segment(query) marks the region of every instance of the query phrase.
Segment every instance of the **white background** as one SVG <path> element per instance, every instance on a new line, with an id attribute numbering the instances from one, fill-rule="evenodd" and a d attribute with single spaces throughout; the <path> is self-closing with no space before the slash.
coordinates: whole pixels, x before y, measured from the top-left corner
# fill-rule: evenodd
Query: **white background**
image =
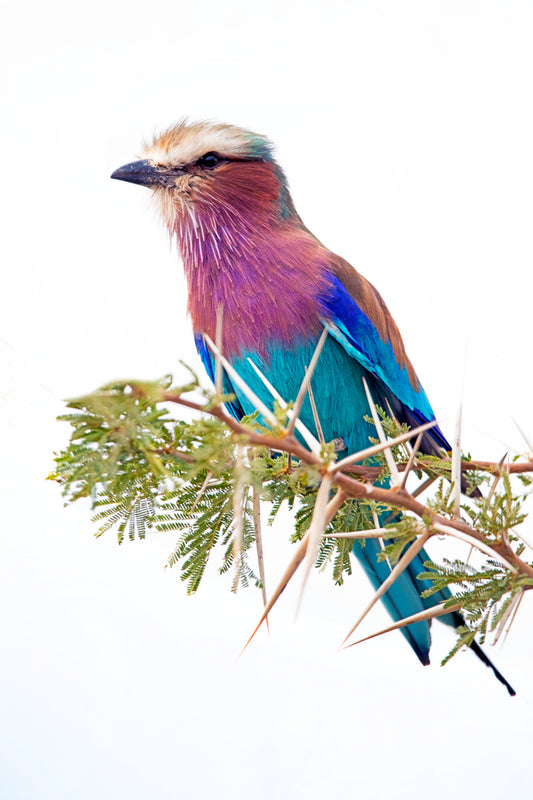
<path id="1" fill-rule="evenodd" d="M 239 663 L 234 660 L 260 613 L 260 593 L 250 590 L 234 597 L 213 569 L 197 597 L 187 598 L 177 571 L 163 570 L 174 536 L 118 546 L 112 536 L 94 541 L 88 505 L 63 509 L 59 488 L 44 479 L 68 431 L 53 418 L 64 409 L 59 399 L 84 393 L 116 377 L 155 378 L 178 369 L 178 358 L 196 366 L 180 264 L 143 188 L 109 181 L 110 172 L 139 155 L 142 139 L 182 117 L 213 118 L 250 127 L 273 138 L 302 218 L 319 239 L 357 266 L 384 294 L 444 429 L 451 433 L 468 341 L 463 445 L 479 458 L 496 459 L 526 449 L 510 415 L 533 437 L 531 364 L 533 161 L 533 10 L 529 2 L 339 2 L 164 2 L 4 3 L 2 61 L 2 238 L 1 357 L 2 481 L 0 794 L 7 799 L 164 798 L 480 797 L 525 796 L 531 778 L 529 733 L 533 699 L 530 596 L 505 645 L 488 650 L 519 693 L 514 700 L 469 652 L 442 669 L 437 666 L 454 639 L 443 627 L 434 625 L 433 666 L 423 669 L 397 633 L 339 654 L 335 650 L 371 592 L 359 570 L 343 589 L 314 573 L 298 622 L 294 624 L 295 592 L 287 591 L 271 619 L 271 639 L 262 633 Z M 289 554 L 287 525 L 268 533 L 267 579 L 272 588 Z M 388 620 L 377 608 L 364 625 L 368 634 Z"/>

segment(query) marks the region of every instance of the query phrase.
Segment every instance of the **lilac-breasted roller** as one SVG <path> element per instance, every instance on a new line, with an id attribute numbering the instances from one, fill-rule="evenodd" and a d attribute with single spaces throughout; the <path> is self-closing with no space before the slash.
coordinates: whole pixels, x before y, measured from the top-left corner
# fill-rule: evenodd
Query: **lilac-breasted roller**
<path id="1" fill-rule="evenodd" d="M 325 441 L 343 440 L 347 454 L 365 449 L 375 431 L 364 419 L 369 409 L 362 378 L 366 379 L 374 401 L 386 409 L 388 404 L 399 421 L 413 427 L 434 419 L 432 408 L 408 358 L 397 326 L 378 291 L 345 260 L 331 252 L 305 227 L 294 206 L 285 175 L 273 157 L 271 142 L 254 132 L 223 124 L 181 122 L 155 138 L 146 148 L 144 158 L 121 167 L 111 177 L 151 187 L 171 235 L 177 239 L 188 283 L 188 302 L 197 348 L 211 378 L 215 369 L 203 336 L 216 340 L 217 310 L 223 307 L 223 353 L 242 378 L 268 406 L 272 398 L 249 362 L 251 358 L 287 402 L 295 399 L 324 325 L 329 331 L 313 377 L 314 396 Z M 423 549 L 382 599 L 395 621 L 447 600 L 451 593 L 444 590 L 423 600 L 419 593 L 432 584 L 416 579 L 428 557 Z M 357 542 L 353 550 L 375 588 L 390 574 L 387 562 L 376 560 L 381 547 L 376 539 L 367 539 L 363 548 Z M 400 629 L 422 663 L 429 664 L 430 622 L 422 621 Z M 228 410 L 238 418 L 255 410 L 245 395 L 225 375 L 224 391 L 236 395 Z M 432 455 L 451 448 L 438 426 L 423 434 L 419 449 Z M 472 649 L 514 695 L 511 687 L 474 641 Z M 309 400 L 302 406 L 301 419 L 312 432 L 317 431 Z M 460 614 L 454 613 L 439 618 L 454 627 L 464 624 Z"/>

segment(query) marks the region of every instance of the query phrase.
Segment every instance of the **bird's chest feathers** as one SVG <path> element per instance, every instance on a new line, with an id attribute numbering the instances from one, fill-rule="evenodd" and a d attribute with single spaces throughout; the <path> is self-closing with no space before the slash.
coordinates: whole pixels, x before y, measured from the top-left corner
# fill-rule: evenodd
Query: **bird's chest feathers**
<path id="1" fill-rule="evenodd" d="M 299 227 L 287 225 L 275 228 L 238 224 L 232 219 L 205 220 L 196 213 L 178 235 L 189 288 L 189 308 L 195 333 L 206 333 L 214 339 L 218 309 L 223 312 L 223 344 L 226 354 L 231 357 L 250 349 L 265 353 L 274 342 L 287 346 L 315 335 L 320 328 L 320 300 L 327 288 L 327 251 L 311 236 Z"/>

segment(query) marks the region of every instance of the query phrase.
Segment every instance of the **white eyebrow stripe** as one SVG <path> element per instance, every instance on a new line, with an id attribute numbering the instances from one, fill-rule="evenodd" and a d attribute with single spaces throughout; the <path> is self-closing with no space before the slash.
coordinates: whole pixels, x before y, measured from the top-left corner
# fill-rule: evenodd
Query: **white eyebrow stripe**
<path id="1" fill-rule="evenodd" d="M 253 142 L 261 139 L 249 131 L 233 126 L 220 124 L 197 123 L 189 124 L 181 122 L 156 137 L 153 142 L 145 147 L 143 156 L 154 163 L 179 167 L 193 162 L 206 153 L 213 151 L 223 156 L 240 158 L 250 156 Z"/>

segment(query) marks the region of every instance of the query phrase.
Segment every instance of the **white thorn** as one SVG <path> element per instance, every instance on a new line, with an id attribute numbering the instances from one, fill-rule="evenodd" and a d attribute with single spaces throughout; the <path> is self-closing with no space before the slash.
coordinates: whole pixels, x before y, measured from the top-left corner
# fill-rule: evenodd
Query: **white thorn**
<path id="1" fill-rule="evenodd" d="M 215 391 L 217 396 L 219 397 L 223 395 L 222 386 L 222 366 L 221 362 L 222 346 L 223 315 L 224 311 L 222 304 L 219 304 L 217 309 L 216 330 L 216 344 L 218 352 L 215 355 Z"/>
<path id="2" fill-rule="evenodd" d="M 311 569 L 315 562 L 317 553 L 327 522 L 328 500 L 332 482 L 331 476 L 325 474 L 322 479 L 317 495 L 310 525 L 307 532 L 309 539 L 304 565 L 304 569 L 301 588 L 296 610 L 296 614 L 298 614 L 301 604 L 305 588 L 309 575 Z"/>
<path id="3" fill-rule="evenodd" d="M 422 433 L 419 433 L 416 439 L 415 444 L 411 451 L 408 462 L 405 469 L 400 487 L 401 489 L 405 489 L 405 485 L 417 454 L 422 437 Z"/>
<path id="4" fill-rule="evenodd" d="M 294 413 L 292 409 L 288 409 L 288 404 L 281 396 L 262 372 L 249 356 L 248 360 L 256 373 L 273 397 L 277 400 L 282 409 L 287 409 L 287 414 L 291 423 L 294 418 L 294 425 L 309 447 L 316 455 L 320 455 L 321 446 L 319 442 L 302 422 L 298 419 L 294 417 Z M 285 433 L 289 434 L 289 428 Z"/>
<path id="5" fill-rule="evenodd" d="M 378 434 L 378 437 L 382 445 L 387 445 L 384 454 L 391 476 L 391 482 L 393 486 L 398 486 L 401 482 L 401 481 L 398 469 L 391 452 L 390 445 L 384 431 L 367 383 L 364 377 L 362 379 L 374 423 Z"/>
<path id="6" fill-rule="evenodd" d="M 291 433 L 298 418 L 301 410 L 302 405 L 312 377 L 316 367 L 329 331 L 324 327 L 315 349 L 310 363 L 307 369 L 296 398 L 293 409 L 293 413 L 288 428 L 288 432 Z"/>
<path id="7" fill-rule="evenodd" d="M 238 444 L 235 466 L 235 473 L 237 476 L 237 482 L 233 494 L 234 537 L 233 542 L 233 550 L 235 570 L 232 586 L 233 593 L 237 591 L 241 575 L 242 557 L 243 519 L 243 506 L 245 481 L 244 468 L 244 447 Z"/>
<path id="8" fill-rule="evenodd" d="M 259 573 L 262 586 L 262 595 L 264 608 L 267 604 L 266 581 L 264 563 L 262 538 L 261 521 L 260 496 L 258 488 L 254 485 L 253 488 L 253 518 Z"/>
<path id="9" fill-rule="evenodd" d="M 394 538 L 393 535 L 396 531 L 396 528 L 391 528 L 377 527 L 377 528 L 360 531 L 343 532 L 333 533 L 324 533 L 323 538 L 355 539 L 376 538 L 382 538 L 384 534 L 390 534 L 390 538 Z"/>
<path id="10" fill-rule="evenodd" d="M 444 609 L 445 603 L 443 602 L 426 610 L 409 616 L 386 628 L 357 641 L 346 645 L 343 649 L 347 649 L 363 642 L 414 623 L 434 618 L 443 615 L 453 613 L 461 608 L 461 604 L 457 603 Z"/>
<path id="11" fill-rule="evenodd" d="M 506 611 L 503 616 L 500 620 L 497 627 L 492 643 L 494 645 L 496 645 L 500 637 L 503 632 L 507 622 L 512 614 L 514 618 L 514 614 L 517 605 L 524 593 L 517 593 L 512 599 Z"/>
<path id="12" fill-rule="evenodd" d="M 285 430 L 276 419 L 274 415 L 248 386 L 245 381 L 241 378 L 233 367 L 221 353 L 218 348 L 213 342 L 207 334 L 203 334 L 205 341 L 215 356 L 218 352 L 221 361 L 229 377 L 274 429 L 281 428 L 285 434 Z"/>
<path id="13" fill-rule="evenodd" d="M 514 417 L 511 417 L 518 430 L 522 436 L 528 447 L 531 454 L 533 454 L 533 446 L 531 442 L 517 421 Z"/>
<path id="14" fill-rule="evenodd" d="M 318 438 L 321 444 L 325 444 L 325 439 L 321 425 L 319 417 L 318 412 L 314 398 L 313 392 L 310 382 L 307 391 L 308 391 L 309 399 L 317 433 Z"/>
<path id="15" fill-rule="evenodd" d="M 401 444 L 421 432 L 423 432 L 437 426 L 437 421 L 433 420 L 393 439 L 389 440 L 384 443 L 377 444 L 349 456 L 336 463 L 331 464 L 329 468 L 332 471 L 342 470 L 345 467 L 355 462 L 364 460 L 397 444 Z"/>

